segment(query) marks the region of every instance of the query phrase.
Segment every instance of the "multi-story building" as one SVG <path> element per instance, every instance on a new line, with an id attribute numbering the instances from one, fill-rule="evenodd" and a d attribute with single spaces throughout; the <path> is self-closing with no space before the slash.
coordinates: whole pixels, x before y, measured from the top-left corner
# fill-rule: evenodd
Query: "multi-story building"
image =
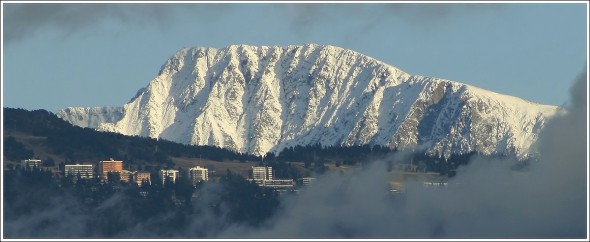
<path id="1" fill-rule="evenodd" d="M 301 178 L 301 184 L 304 186 L 308 186 L 312 184 L 312 183 L 316 181 L 314 180 L 317 178 L 311 177 L 303 177 L 305 178 Z"/>
<path id="2" fill-rule="evenodd" d="M 31 168 L 37 167 L 35 168 L 40 168 L 42 164 L 42 161 L 37 159 L 29 159 L 25 160 L 21 160 L 21 164 L 22 168 L 33 169 Z"/>
<path id="3" fill-rule="evenodd" d="M 98 174 L 104 181 L 108 180 L 108 176 L 109 172 L 118 173 L 120 174 L 123 170 L 123 161 L 116 161 L 112 159 L 108 161 L 99 161 Z"/>
<path id="4" fill-rule="evenodd" d="M 120 180 L 126 182 L 130 182 L 132 178 L 132 174 L 133 175 L 131 171 L 126 170 L 122 170 L 120 173 Z"/>
<path id="5" fill-rule="evenodd" d="M 252 178 L 248 180 L 255 182 L 258 186 L 271 187 L 276 189 L 285 188 L 291 188 L 295 186 L 295 181 L 291 179 L 273 179 L 272 167 L 252 167 Z"/>
<path id="6" fill-rule="evenodd" d="M 277 179 L 273 180 L 258 180 L 262 182 L 261 183 L 255 182 L 261 186 L 267 187 L 271 187 L 276 189 L 281 188 L 291 188 L 295 186 L 295 181 L 291 179 Z"/>
<path id="7" fill-rule="evenodd" d="M 134 173 L 133 180 L 138 184 L 136 185 L 141 186 L 143 182 L 147 182 L 147 183 L 151 184 L 151 175 L 149 172 L 139 171 Z"/>
<path id="8" fill-rule="evenodd" d="M 203 181 L 208 181 L 208 169 L 203 167 L 197 166 L 196 167 L 190 168 L 189 171 L 189 175 L 192 182 L 193 186 L 197 184 L 198 182 Z"/>
<path id="9" fill-rule="evenodd" d="M 178 177 L 179 173 L 179 171 L 177 170 L 160 170 L 160 177 L 162 180 L 162 184 L 166 184 L 165 183 L 167 177 L 171 182 L 175 183 Z"/>
<path id="10" fill-rule="evenodd" d="M 73 165 L 65 165 L 64 170 L 64 176 L 68 177 L 70 176 L 75 178 L 79 177 L 83 179 L 90 179 L 94 178 L 94 174 L 93 165 L 91 164 L 77 164 Z"/>
<path id="11" fill-rule="evenodd" d="M 272 172 L 272 167 L 252 167 L 252 179 L 255 180 L 271 180 L 273 179 Z"/>

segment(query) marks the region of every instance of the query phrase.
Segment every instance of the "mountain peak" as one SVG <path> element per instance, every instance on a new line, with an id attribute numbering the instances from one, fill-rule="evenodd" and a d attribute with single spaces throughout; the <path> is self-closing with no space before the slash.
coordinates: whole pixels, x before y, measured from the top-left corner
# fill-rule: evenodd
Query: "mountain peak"
<path id="1" fill-rule="evenodd" d="M 377 145 L 406 149 L 423 149 L 430 153 L 445 156 L 475 151 L 485 154 L 512 153 L 526 155 L 548 117 L 555 113 L 556 107 L 534 104 L 521 99 L 495 93 L 449 80 L 411 75 L 375 59 L 350 50 L 328 45 L 306 44 L 304 45 L 268 46 L 231 45 L 221 49 L 198 47 L 181 49 L 165 62 L 156 78 L 119 110 L 114 110 L 113 115 L 100 109 L 72 109 L 57 113 L 60 117 L 77 125 L 126 134 L 161 138 L 187 144 L 209 145 L 228 148 L 238 152 L 261 155 L 267 152 L 279 152 L 286 147 L 315 144 L 330 146 Z"/>

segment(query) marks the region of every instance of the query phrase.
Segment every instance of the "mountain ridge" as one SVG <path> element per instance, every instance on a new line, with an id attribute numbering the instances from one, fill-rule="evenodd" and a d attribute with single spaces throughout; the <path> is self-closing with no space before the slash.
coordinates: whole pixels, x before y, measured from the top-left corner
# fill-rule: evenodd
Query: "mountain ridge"
<path id="1" fill-rule="evenodd" d="M 558 110 L 556 106 L 542 105 L 457 82 L 432 77 L 414 76 L 376 59 L 340 47 L 310 44 L 301 46 L 265 46 L 233 45 L 220 49 L 198 47 L 181 49 L 166 61 L 155 78 L 121 108 L 68 108 L 57 112 L 59 117 L 75 125 L 125 134 L 161 138 L 186 144 L 209 145 L 228 148 L 237 152 L 261 155 L 297 145 L 319 144 L 326 146 L 380 145 L 402 149 L 422 149 L 431 154 L 447 157 L 453 154 L 462 154 L 474 151 L 487 155 L 509 153 L 525 156 L 532 152 L 531 148 L 546 120 Z"/>

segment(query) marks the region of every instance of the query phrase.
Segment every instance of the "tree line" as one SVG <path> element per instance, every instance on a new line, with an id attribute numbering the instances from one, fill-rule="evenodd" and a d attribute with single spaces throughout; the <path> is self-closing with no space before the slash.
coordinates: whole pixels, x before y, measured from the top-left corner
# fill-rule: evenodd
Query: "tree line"
<path id="1" fill-rule="evenodd" d="M 210 146 L 187 145 L 168 141 L 136 136 L 127 136 L 117 133 L 101 132 L 88 128 L 77 127 L 59 118 L 54 114 L 45 110 L 38 110 L 30 111 L 22 109 L 4 108 L 4 129 L 43 138 L 40 145 L 59 157 L 63 157 L 64 161 L 57 161 L 49 160 L 48 165 L 64 162 L 68 163 L 84 161 L 94 162 L 112 157 L 124 160 L 126 164 L 135 166 L 171 168 L 174 164 L 169 157 L 201 158 L 221 162 L 231 160 L 244 161 L 258 161 L 259 165 L 265 165 L 272 166 L 277 177 L 297 179 L 310 173 L 322 173 L 328 170 L 327 165 L 332 164 L 336 166 L 347 165 L 357 165 L 385 158 L 399 151 L 386 147 L 377 145 L 373 146 L 369 145 L 347 147 L 339 146 L 323 146 L 319 144 L 304 146 L 287 147 L 278 153 L 267 153 L 263 157 L 247 154 L 238 153 L 227 149 Z M 457 168 L 462 165 L 466 165 L 475 152 L 464 154 L 453 154 L 447 159 L 422 153 L 416 153 L 409 156 L 405 163 L 411 163 L 416 166 L 416 171 L 433 172 L 453 176 Z M 16 161 L 35 157 L 33 150 L 9 135 L 4 138 L 4 159 Z M 302 162 L 307 170 L 305 175 L 291 163 Z"/>
<path id="2" fill-rule="evenodd" d="M 151 183 L 145 182 L 140 186 L 135 183 L 120 182 L 115 179 L 106 183 L 97 178 L 91 179 L 83 179 L 72 177 L 54 177 L 50 171 L 36 168 L 29 169 L 21 168 L 4 170 L 4 216 L 5 234 L 6 238 L 89 237 L 107 238 L 148 237 L 175 237 L 181 235 L 188 235 L 198 237 L 210 236 L 217 231 L 221 231 L 229 226 L 240 225 L 255 227 L 259 226 L 274 214 L 280 202 L 277 192 L 269 188 L 260 187 L 238 175 L 228 172 L 217 182 L 201 182 L 195 186 L 185 177 L 180 177 L 175 183 L 167 180 L 163 183 L 156 176 Z"/>

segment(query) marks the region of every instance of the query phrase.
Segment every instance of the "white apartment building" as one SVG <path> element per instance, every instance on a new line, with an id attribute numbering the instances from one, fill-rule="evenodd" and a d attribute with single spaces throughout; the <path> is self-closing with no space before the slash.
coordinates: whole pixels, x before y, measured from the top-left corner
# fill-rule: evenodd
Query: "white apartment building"
<path id="1" fill-rule="evenodd" d="M 255 180 L 271 180 L 273 179 L 272 172 L 272 167 L 252 167 L 252 179 Z"/>
<path id="2" fill-rule="evenodd" d="M 301 178 L 301 184 L 304 186 L 308 186 L 312 184 L 314 181 L 315 183 L 316 178 L 312 177 L 303 177 L 305 178 Z"/>
<path id="3" fill-rule="evenodd" d="M 277 179 L 273 180 L 262 180 L 262 184 L 258 184 L 261 186 L 270 187 L 277 189 L 278 188 L 291 188 L 295 186 L 295 181 L 292 179 Z"/>
<path id="4" fill-rule="evenodd" d="M 258 186 L 271 187 L 275 189 L 286 188 L 290 188 L 294 187 L 295 181 L 291 179 L 273 179 L 272 167 L 252 167 L 252 178 L 248 180 L 255 182 Z"/>
<path id="5" fill-rule="evenodd" d="M 64 170 L 64 175 L 67 177 L 71 176 L 75 178 L 79 176 L 83 179 L 90 179 L 94 178 L 94 172 L 93 165 L 91 164 L 77 164 L 73 165 L 65 165 Z"/>
<path id="6" fill-rule="evenodd" d="M 189 171 L 189 175 L 193 186 L 197 184 L 198 182 L 203 181 L 208 181 L 208 169 L 203 167 L 197 166 L 196 167 L 190 168 Z"/>
<path id="7" fill-rule="evenodd" d="M 39 168 L 41 167 L 42 163 L 42 161 L 37 159 L 29 159 L 25 160 L 21 160 L 21 164 L 22 168 L 26 168 L 30 169 L 34 167 Z"/>
<path id="8" fill-rule="evenodd" d="M 179 171 L 178 170 L 174 170 L 170 169 L 171 170 L 160 170 L 160 177 L 162 180 L 162 184 L 166 184 L 165 183 L 167 177 L 174 183 L 175 183 L 179 175 Z"/>

